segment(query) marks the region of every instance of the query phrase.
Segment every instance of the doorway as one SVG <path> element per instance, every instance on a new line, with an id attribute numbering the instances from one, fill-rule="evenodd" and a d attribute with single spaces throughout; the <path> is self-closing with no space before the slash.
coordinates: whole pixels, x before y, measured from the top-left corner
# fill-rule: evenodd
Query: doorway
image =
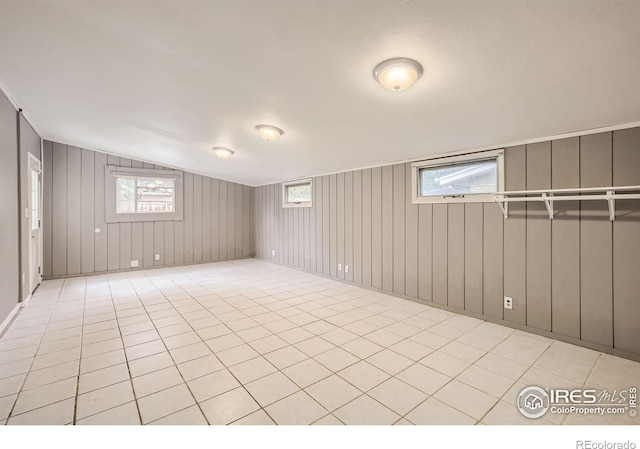
<path id="1" fill-rule="evenodd" d="M 29 250 L 30 260 L 29 279 L 30 293 L 32 293 L 42 281 L 42 243 L 41 220 L 41 191 L 42 175 L 40 161 L 30 153 L 28 153 L 29 171 L 28 201 L 29 219 Z"/>

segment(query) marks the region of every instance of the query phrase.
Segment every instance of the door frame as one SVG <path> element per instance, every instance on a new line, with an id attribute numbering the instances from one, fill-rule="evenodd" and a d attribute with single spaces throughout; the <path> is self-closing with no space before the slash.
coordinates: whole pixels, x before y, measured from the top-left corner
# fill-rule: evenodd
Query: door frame
<path id="1" fill-rule="evenodd" d="M 29 249 L 28 253 L 29 261 L 29 295 L 33 293 L 36 288 L 41 284 L 43 277 L 42 267 L 43 255 L 43 242 L 42 219 L 42 213 L 43 207 L 42 203 L 43 193 L 42 167 L 41 162 L 33 153 L 27 152 L 28 169 L 27 184 L 27 193 L 28 223 L 28 233 Z M 33 266 L 34 261 L 32 260 L 33 250 L 33 239 L 31 238 L 32 228 L 31 220 L 32 202 L 31 198 L 32 184 L 31 172 L 35 169 L 39 175 L 38 204 L 39 233 L 37 253 L 38 251 L 38 275 L 35 280 L 33 274 L 34 273 Z"/>

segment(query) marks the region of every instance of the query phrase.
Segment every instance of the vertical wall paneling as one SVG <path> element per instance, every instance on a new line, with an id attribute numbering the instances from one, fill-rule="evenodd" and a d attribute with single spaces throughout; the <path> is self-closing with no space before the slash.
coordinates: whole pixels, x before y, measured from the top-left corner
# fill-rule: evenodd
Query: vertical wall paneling
<path id="1" fill-rule="evenodd" d="M 91 273 L 95 271 L 94 250 L 95 235 L 94 228 L 94 152 L 84 149 L 81 152 L 81 187 L 80 191 L 81 201 L 81 247 L 82 251 L 81 258 L 81 273 Z M 47 206 L 46 198 L 43 205 Z M 47 162 L 45 153 L 45 164 Z M 47 219 L 45 215 L 43 222 Z M 51 275 L 46 273 L 45 269 L 45 275 Z"/>
<path id="2" fill-rule="evenodd" d="M 609 218 L 608 203 L 596 201 L 582 201 L 581 205 L 580 238 L 581 302 L 580 306 L 581 336 L 583 340 L 613 347 L 613 252 L 613 225 Z M 580 187 L 599 187 L 612 185 L 612 133 L 609 132 L 580 137 Z"/>
<path id="3" fill-rule="evenodd" d="M 394 292 L 398 294 L 405 294 L 405 274 L 406 270 L 405 263 L 405 241 L 406 233 L 405 222 L 406 207 L 405 194 L 406 186 L 405 173 L 406 167 L 402 164 L 393 165 L 393 194 L 392 199 L 393 237 L 392 241 L 393 245 L 393 255 L 392 259 L 393 263 L 393 279 L 392 283 Z"/>
<path id="4" fill-rule="evenodd" d="M 315 210 L 315 231 L 316 269 L 317 272 L 323 272 L 323 193 L 323 177 L 318 177 L 314 179 L 313 193 L 314 197 L 313 207 Z"/>
<path id="5" fill-rule="evenodd" d="M 219 186 L 219 198 L 220 204 L 219 208 L 220 212 L 220 233 L 219 240 L 220 260 L 228 260 L 228 241 L 229 237 L 228 232 L 228 183 L 225 181 L 220 181 Z"/>
<path id="6" fill-rule="evenodd" d="M 418 205 L 412 204 L 412 181 L 411 164 L 407 163 L 404 168 L 405 172 L 404 200 L 405 206 L 405 281 L 405 294 L 410 297 L 414 298 L 418 298 L 418 228 L 419 224 L 418 219 Z"/>
<path id="7" fill-rule="evenodd" d="M 394 237 L 393 233 L 394 229 L 393 205 L 394 185 L 393 177 L 394 173 L 394 166 L 386 166 L 382 168 L 382 229 L 382 288 L 387 291 L 393 291 L 394 277 L 393 279 L 394 269 L 393 263 L 394 259 Z"/>
<path id="8" fill-rule="evenodd" d="M 451 204 L 448 206 L 447 229 L 447 283 L 448 305 L 463 310 L 465 303 L 465 204 Z"/>
<path id="9" fill-rule="evenodd" d="M 378 288 L 382 288 L 382 169 L 378 167 L 371 169 L 371 261 L 371 286 Z"/>
<path id="10" fill-rule="evenodd" d="M 551 223 L 544 203 L 527 202 L 527 248 L 526 252 L 527 268 L 527 325 L 539 329 L 551 331 Z M 551 154 L 550 141 L 527 145 L 526 153 L 527 157 L 527 189 L 547 189 L 551 187 Z"/>
<path id="11" fill-rule="evenodd" d="M 640 339 L 638 338 L 640 325 L 640 234 L 637 230 L 640 225 L 640 200 L 628 200 L 616 202 L 617 212 L 616 219 L 613 225 L 613 282 L 614 302 L 613 306 L 614 332 L 614 348 L 640 354 Z M 640 185 L 640 128 L 613 131 L 613 185 Z"/>
<path id="12" fill-rule="evenodd" d="M 211 178 L 207 177 L 203 177 L 202 188 L 202 260 L 206 262 L 211 261 Z M 249 217 L 246 218 L 248 224 Z"/>
<path id="13" fill-rule="evenodd" d="M 142 266 L 146 268 L 154 266 L 154 222 L 143 222 L 143 255 Z"/>
<path id="14" fill-rule="evenodd" d="M 251 225 L 251 212 L 252 208 L 251 203 L 251 187 L 243 185 L 242 188 L 242 219 L 241 217 L 242 225 L 242 248 L 241 257 L 247 257 L 251 256 L 251 236 L 252 232 Z"/>
<path id="15" fill-rule="evenodd" d="M 53 170 L 52 166 L 53 160 L 53 144 L 49 141 L 43 141 L 43 167 L 45 167 L 43 175 L 43 212 L 42 227 L 44 236 L 43 241 L 43 272 L 45 277 L 52 276 L 52 269 L 53 223 L 53 178 L 52 180 Z M 93 195 L 93 183 L 89 189 Z M 93 214 L 91 216 L 93 220 Z M 90 230 L 93 232 L 93 228 Z"/>
<path id="16" fill-rule="evenodd" d="M 464 309 L 479 314 L 483 314 L 483 299 L 484 295 L 483 278 L 483 249 L 484 221 L 484 205 L 481 203 L 466 203 L 464 209 Z"/>
<path id="17" fill-rule="evenodd" d="M 418 206 L 418 298 L 427 301 L 433 301 L 433 206 L 429 204 L 422 204 Z"/>
<path id="18" fill-rule="evenodd" d="M 164 246 L 165 242 L 164 232 L 165 232 L 165 221 L 157 221 L 152 223 L 153 227 L 152 234 L 153 232 L 153 252 L 154 256 L 153 263 L 154 266 L 162 266 L 166 264 L 165 257 L 165 250 Z M 154 260 L 156 255 L 158 256 L 158 260 Z"/>
<path id="19" fill-rule="evenodd" d="M 362 243 L 363 239 L 362 232 L 362 170 L 353 172 L 353 200 L 352 204 L 353 214 L 353 245 L 352 266 L 350 270 L 353 276 L 352 280 L 358 284 L 362 284 Z"/>
<path id="20" fill-rule="evenodd" d="M 216 179 L 211 179 L 211 216 L 210 220 L 211 224 L 211 258 L 214 262 L 220 260 L 220 212 L 221 208 L 220 203 L 220 181 Z M 262 207 L 262 202 L 259 202 L 260 207 Z"/>
<path id="21" fill-rule="evenodd" d="M 108 270 L 108 231 L 105 219 L 105 204 L 104 200 L 105 188 L 104 168 L 107 163 L 107 154 L 97 153 L 94 154 L 94 190 L 95 194 L 94 201 L 94 225 L 96 230 L 94 245 L 94 263 L 96 272 L 103 272 Z M 57 174 L 54 166 L 54 178 Z M 53 236 L 57 239 L 56 232 Z"/>
<path id="22" fill-rule="evenodd" d="M 67 146 L 61 144 L 53 143 L 53 158 L 52 163 L 53 177 L 52 194 L 53 192 L 52 205 L 53 214 L 52 225 L 53 229 L 52 260 L 52 276 L 66 275 L 67 271 L 67 195 Z"/>
<path id="23" fill-rule="evenodd" d="M 526 303 L 527 299 L 526 280 L 526 248 L 527 240 L 526 236 L 527 228 L 526 203 L 513 202 L 509 204 L 509 217 L 504 222 L 504 296 L 513 298 L 511 310 L 504 309 L 504 316 L 505 320 L 524 325 L 526 321 Z M 516 191 L 526 189 L 526 147 L 523 145 L 506 149 L 505 154 L 505 182 L 506 190 Z"/>
<path id="24" fill-rule="evenodd" d="M 446 305 L 448 301 L 447 296 L 448 278 L 447 280 L 448 260 L 448 247 L 447 236 L 448 226 L 447 222 L 448 214 L 448 204 L 433 204 L 433 234 L 432 243 L 433 247 L 432 251 L 433 293 L 433 301 L 442 304 Z"/>
<path id="25" fill-rule="evenodd" d="M 235 251 L 234 258 L 241 258 L 243 253 L 243 244 L 244 228 L 242 220 L 243 220 L 244 205 L 243 204 L 243 185 L 235 183 L 235 197 L 236 201 L 235 212 L 235 222 L 234 226 L 236 227 L 235 244 Z"/>
<path id="26" fill-rule="evenodd" d="M 330 276 L 337 276 L 337 262 L 338 264 L 337 251 L 338 246 L 337 239 L 337 175 L 329 175 L 329 238 L 330 246 L 329 250 L 330 264 Z"/>
<path id="27" fill-rule="evenodd" d="M 577 338 L 580 336 L 580 201 L 568 201 L 554 203 L 555 217 L 551 223 L 552 229 L 552 261 L 551 266 L 552 332 Z M 552 189 L 575 188 L 580 187 L 580 160 L 579 137 L 552 141 L 551 146 L 552 176 Z"/>
<path id="28" fill-rule="evenodd" d="M 345 279 L 349 281 L 353 281 L 353 172 L 348 172 L 344 174 L 344 249 Z"/>
<path id="29" fill-rule="evenodd" d="M 372 218 L 372 169 L 366 169 L 362 171 L 362 183 L 361 187 L 362 201 L 362 281 L 363 285 L 372 286 L 372 276 L 373 270 L 372 266 L 373 258 L 373 241 Z"/>
<path id="30" fill-rule="evenodd" d="M 330 258 L 330 209 L 330 180 L 329 176 L 322 176 L 322 230 L 323 234 L 322 239 L 323 251 L 322 249 L 323 268 L 322 273 L 326 275 L 330 274 L 331 259 Z"/>
<path id="31" fill-rule="evenodd" d="M 132 223 L 119 223 L 119 269 L 124 270 L 129 269 L 132 257 Z M 130 159 L 120 158 L 119 165 L 123 167 L 132 167 L 132 162 Z M 82 150 L 85 152 L 93 154 L 93 152 L 89 150 Z"/>
<path id="32" fill-rule="evenodd" d="M 503 318 L 504 302 L 504 280 L 503 276 L 504 272 L 503 232 L 504 218 L 501 210 L 497 204 L 485 203 L 483 206 L 483 216 L 484 220 L 483 227 L 483 245 L 487 250 L 483 252 L 483 264 L 484 268 L 483 277 L 483 306 L 484 314 L 498 318 Z"/>
<path id="33" fill-rule="evenodd" d="M 82 151 L 79 147 L 67 146 L 67 189 L 69 193 L 74 192 L 74 194 L 69 194 L 67 202 L 67 274 L 81 274 L 81 269 L 82 250 L 81 245 L 82 241 L 81 237 L 82 231 L 82 196 L 77 194 L 82 190 Z"/>
<path id="34" fill-rule="evenodd" d="M 342 269 L 338 273 L 338 278 L 343 279 L 345 278 L 345 232 L 345 173 L 339 173 L 336 177 L 337 186 L 336 193 L 337 195 L 336 200 L 337 208 L 336 213 L 337 235 L 336 241 L 337 245 L 337 263 L 340 264 Z"/>
<path id="35" fill-rule="evenodd" d="M 107 270 L 111 271 L 120 269 L 120 227 L 119 223 L 107 223 Z M 107 165 L 120 166 L 120 158 L 112 155 L 107 155 Z M 69 274 L 73 274 L 70 271 Z M 103 191 L 104 193 L 104 186 Z"/>
<path id="36" fill-rule="evenodd" d="M 190 263 L 194 262 L 194 205 L 195 201 L 194 192 L 194 177 L 197 176 L 190 173 L 184 173 L 184 217 L 183 221 L 184 225 L 184 263 Z"/>
<path id="37" fill-rule="evenodd" d="M 193 178 L 193 261 L 197 263 L 202 261 L 203 255 L 203 183 L 202 176 L 198 175 L 194 175 Z"/>

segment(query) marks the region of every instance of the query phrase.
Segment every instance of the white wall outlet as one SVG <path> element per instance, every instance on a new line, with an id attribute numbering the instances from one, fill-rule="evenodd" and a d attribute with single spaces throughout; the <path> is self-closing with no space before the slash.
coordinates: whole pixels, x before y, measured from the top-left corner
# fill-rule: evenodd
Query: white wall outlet
<path id="1" fill-rule="evenodd" d="M 510 297 L 504 297 L 504 308 L 507 309 L 511 310 L 513 307 L 513 299 Z"/>
<path id="2" fill-rule="evenodd" d="M 272 250 L 272 256 L 275 256 L 275 250 Z"/>
<path id="3" fill-rule="evenodd" d="M 349 266 L 347 265 L 345 265 L 345 273 L 348 273 L 349 271 Z"/>
<path id="4" fill-rule="evenodd" d="M 99 228 L 95 228 L 94 231 L 96 234 L 100 233 L 101 231 L 101 229 Z"/>
<path id="5" fill-rule="evenodd" d="M 131 260 L 131 266 L 132 268 L 140 266 L 139 265 L 139 261 L 137 260 Z"/>
<path id="6" fill-rule="evenodd" d="M 338 271 L 342 271 L 342 265 L 340 264 L 338 264 Z"/>
<path id="7" fill-rule="evenodd" d="M 160 254 L 155 254 L 155 261 L 159 261 L 160 259 Z"/>

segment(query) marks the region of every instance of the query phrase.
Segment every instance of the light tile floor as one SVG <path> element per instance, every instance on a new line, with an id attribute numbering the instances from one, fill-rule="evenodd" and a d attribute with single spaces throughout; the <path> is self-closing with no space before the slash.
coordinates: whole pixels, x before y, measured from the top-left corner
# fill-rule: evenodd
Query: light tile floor
<path id="1" fill-rule="evenodd" d="M 257 260 L 241 261 L 46 281 L 0 339 L 0 424 L 464 424 L 637 423 L 629 416 L 592 417 L 547 415 L 541 420 L 527 420 L 515 408 L 516 396 L 524 386 L 627 388 L 640 380 L 638 363 L 345 284 Z"/>

